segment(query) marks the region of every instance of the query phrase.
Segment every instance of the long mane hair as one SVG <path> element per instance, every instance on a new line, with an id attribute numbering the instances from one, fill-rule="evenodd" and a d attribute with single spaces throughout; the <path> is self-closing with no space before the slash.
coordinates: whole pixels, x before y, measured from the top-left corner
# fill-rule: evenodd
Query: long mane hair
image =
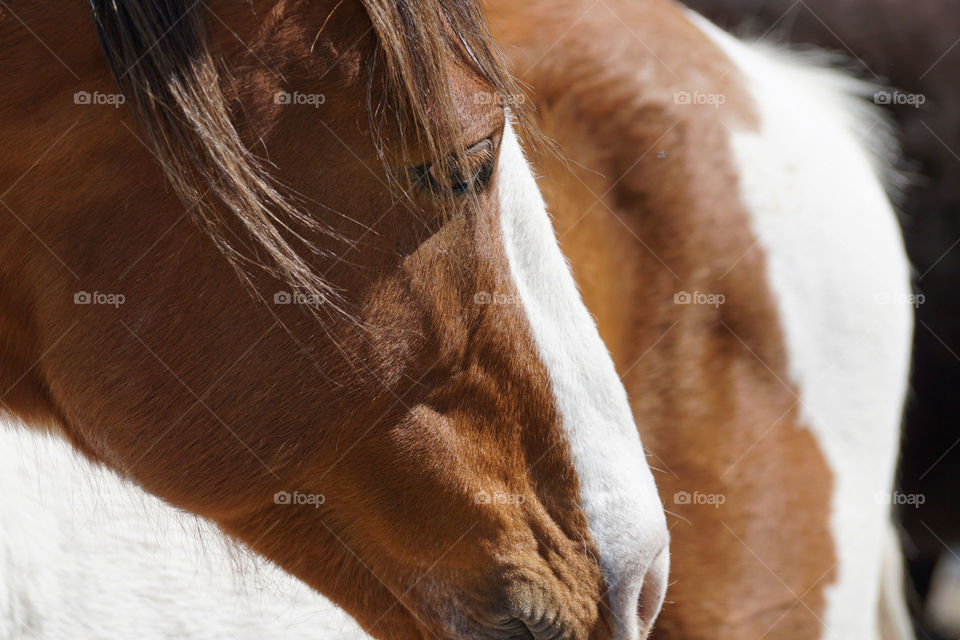
<path id="1" fill-rule="evenodd" d="M 334 231 L 295 203 L 295 199 L 269 172 L 266 164 L 246 147 L 234 123 L 221 81 L 231 72 L 219 62 L 206 31 L 203 4 L 184 0 L 90 0 L 94 22 L 111 68 L 153 152 L 178 196 L 249 286 L 253 269 L 262 269 L 301 292 L 336 308 L 338 293 L 311 265 L 310 253 L 321 253 L 309 237 Z M 388 117 L 404 127 L 404 136 L 430 151 L 435 158 L 456 162 L 463 147 L 446 65 L 452 54 L 488 84 L 493 95 L 518 95 L 518 91 L 490 37 L 480 9 L 475 0 L 362 0 L 373 27 L 369 50 L 367 116 L 382 157 L 384 146 L 381 134 Z M 228 231 L 230 219 L 238 221 L 245 238 Z"/>

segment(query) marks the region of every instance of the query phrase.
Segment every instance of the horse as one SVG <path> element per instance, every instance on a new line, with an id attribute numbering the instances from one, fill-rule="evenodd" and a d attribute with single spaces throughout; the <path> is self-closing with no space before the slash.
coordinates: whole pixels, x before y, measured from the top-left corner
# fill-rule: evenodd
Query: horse
<path id="1" fill-rule="evenodd" d="M 944 1 L 924 3 L 922 7 L 902 1 L 836 3 L 808 0 L 801 4 L 739 0 L 691 0 L 685 3 L 725 28 L 747 30 L 755 36 L 829 48 L 850 59 L 862 75 L 889 86 L 878 89 L 874 100 L 895 117 L 903 149 L 903 170 L 909 178 L 901 206 L 907 252 L 916 270 L 918 332 L 914 337 L 912 398 L 907 410 L 900 475 L 900 490 L 904 496 L 923 496 L 902 505 L 899 516 L 909 540 L 911 573 L 920 598 L 926 599 L 932 572 L 939 556 L 950 558 L 949 548 L 960 544 L 952 487 L 960 483 L 954 459 L 960 401 L 944 381 L 960 377 L 960 363 L 953 354 L 960 341 L 955 275 L 960 268 L 955 242 L 960 233 L 960 199 L 954 186 L 960 178 L 956 152 L 960 145 L 953 117 L 960 95 L 955 79 L 960 68 L 960 53 L 955 45 L 960 26 L 960 5 Z"/>
<path id="2" fill-rule="evenodd" d="M 456 2 L 277 3 L 270 6 L 165 2 L 96 2 L 51 11 L 22 3 L 4 4 L 4 131 L 1 325 L 3 409 L 22 422 L 59 433 L 87 458 L 103 464 L 169 504 L 201 517 L 335 602 L 377 637 L 639 637 L 647 634 L 664 597 L 669 559 L 665 517 L 623 387 L 558 247 L 510 115 L 474 95 L 517 93 L 488 40 L 476 5 Z"/>
<path id="3" fill-rule="evenodd" d="M 634 403 L 634 414 L 648 450 L 666 471 L 657 480 L 667 508 L 673 511 L 670 604 L 660 616 L 659 633 L 668 638 L 733 637 L 880 637 L 876 614 L 884 560 L 893 544 L 889 516 L 892 481 L 908 363 L 911 322 L 909 269 L 894 212 L 874 169 L 876 157 L 893 153 L 881 116 L 849 97 L 854 93 L 872 95 L 874 90 L 785 53 L 739 43 L 701 19 L 662 3 L 606 2 L 589 12 L 587 3 L 503 5 L 490 12 L 495 35 L 535 91 L 543 130 L 583 167 L 571 180 L 542 163 L 544 191 L 562 243 Z M 886 607 L 885 633 L 909 634 L 901 601 Z M 898 582 L 895 567 L 887 581 Z"/>
<path id="4" fill-rule="evenodd" d="M 667 0 L 517 3 L 452 0 L 229 3 L 91 2 L 94 30 L 76 30 L 90 9 L 5 5 L 6 92 L 0 257 L 3 408 L 13 418 L 66 439 L 80 453 L 178 509 L 196 515 L 340 606 L 376 638 L 835 638 L 907 638 L 887 501 L 875 495 L 891 488 L 909 358 L 911 308 L 909 270 L 883 174 L 884 126 L 856 95 L 865 85 L 780 52 L 744 45 Z"/>

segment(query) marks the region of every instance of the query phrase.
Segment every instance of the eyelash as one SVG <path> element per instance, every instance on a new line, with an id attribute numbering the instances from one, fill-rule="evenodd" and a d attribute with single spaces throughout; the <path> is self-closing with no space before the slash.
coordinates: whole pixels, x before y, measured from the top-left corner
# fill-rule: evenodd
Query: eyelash
<path id="1" fill-rule="evenodd" d="M 471 191 L 479 193 L 485 188 L 491 179 L 495 163 L 494 147 L 491 139 L 487 138 L 467 148 L 464 153 L 468 164 L 466 178 L 453 159 L 448 159 L 444 167 L 448 172 L 441 182 L 433 171 L 438 167 L 437 162 L 428 162 L 409 169 L 414 184 L 424 190 L 440 195 L 461 196 Z"/>

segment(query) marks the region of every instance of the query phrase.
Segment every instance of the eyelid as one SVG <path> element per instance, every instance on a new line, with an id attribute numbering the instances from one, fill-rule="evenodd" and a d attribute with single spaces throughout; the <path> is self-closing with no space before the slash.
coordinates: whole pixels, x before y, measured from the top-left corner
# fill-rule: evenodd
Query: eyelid
<path id="1" fill-rule="evenodd" d="M 465 149 L 465 154 L 469 156 L 477 153 L 481 151 L 484 147 L 489 148 L 492 153 L 493 147 L 493 143 L 492 138 L 489 137 L 484 139 Z"/>
<path id="2" fill-rule="evenodd" d="M 408 171 L 415 183 L 434 193 L 441 194 L 448 190 L 452 196 L 458 196 L 475 187 L 477 191 L 482 191 L 492 175 L 496 159 L 494 137 L 490 136 L 464 149 L 463 153 L 466 159 L 476 158 L 484 154 L 489 154 L 489 158 L 484 158 L 479 166 L 467 167 L 468 173 L 465 180 L 463 175 L 445 176 L 451 178 L 449 186 L 436 178 L 432 171 L 437 161 L 431 161 L 412 167 Z"/>

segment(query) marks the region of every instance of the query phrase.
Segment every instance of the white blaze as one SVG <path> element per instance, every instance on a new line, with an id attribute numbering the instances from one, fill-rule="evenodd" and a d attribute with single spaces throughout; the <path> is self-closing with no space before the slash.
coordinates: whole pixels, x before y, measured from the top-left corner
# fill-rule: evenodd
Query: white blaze
<path id="1" fill-rule="evenodd" d="M 664 513 L 623 386 L 593 320 L 582 301 L 568 265 L 559 248 L 544 203 L 511 125 L 505 128 L 499 160 L 499 191 L 505 252 L 540 357 L 549 374 L 552 390 L 580 485 L 580 498 L 610 591 L 608 596 L 618 620 L 617 639 L 633 640 L 639 636 L 637 601 L 646 571 L 651 593 L 644 593 L 646 609 L 659 610 L 665 592 L 668 553 L 657 556 L 668 540 Z"/>

